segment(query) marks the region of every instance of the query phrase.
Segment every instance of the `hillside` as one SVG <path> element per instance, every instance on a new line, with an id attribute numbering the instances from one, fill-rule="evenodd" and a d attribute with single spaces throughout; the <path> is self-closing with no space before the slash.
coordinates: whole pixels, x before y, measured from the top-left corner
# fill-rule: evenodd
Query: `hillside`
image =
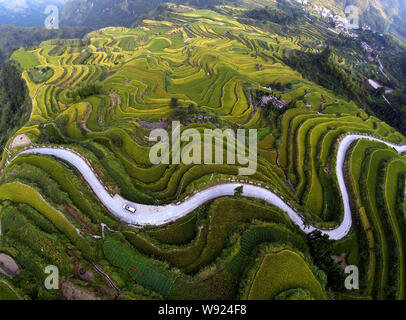
<path id="1" fill-rule="evenodd" d="M 332 0 L 322 1 L 314 0 L 312 2 L 324 7 L 337 11 L 343 12 L 345 7 L 349 5 L 357 6 L 360 10 L 361 16 L 361 25 L 366 24 L 373 28 L 376 32 L 383 33 L 390 32 L 400 39 L 406 42 L 406 2 L 402 0 Z"/>
<path id="2" fill-rule="evenodd" d="M 131 26 L 141 16 L 156 8 L 160 4 L 168 2 L 191 5 L 197 8 L 214 8 L 218 5 L 231 5 L 243 7 L 249 9 L 282 3 L 294 3 L 301 2 L 301 0 L 290 1 L 262 0 L 175 0 L 171 1 L 167 0 L 120 0 L 116 1 L 110 0 L 11 0 L 0 0 L 0 24 L 13 24 L 21 26 L 43 26 L 45 18 L 44 10 L 47 5 L 56 5 L 60 8 L 62 25 L 69 26 L 85 26 L 93 29 L 110 26 Z M 360 8 L 362 25 L 367 24 L 379 33 L 390 32 L 398 38 L 404 41 L 406 40 L 406 3 L 401 0 L 330 0 L 325 1 L 315 0 L 309 2 L 317 5 L 321 8 L 325 7 L 344 16 L 344 8 L 348 5 L 354 5 Z"/>
<path id="3" fill-rule="evenodd" d="M 315 37 L 310 26 L 307 36 L 281 36 L 238 21 L 233 17 L 213 11 L 171 5 L 160 20 L 145 19 L 135 28 L 111 27 L 93 31 L 82 39 L 58 39 L 46 41 L 34 48 L 15 51 L 11 58 L 20 64 L 33 106 L 30 118 L 6 144 L 11 154 L 3 152 L 0 182 L 0 250 L 15 259 L 21 267 L 21 274 L 10 278 L 10 286 L 23 297 L 34 299 L 68 299 L 79 293 L 106 299 L 243 299 L 253 297 L 260 299 L 370 299 L 403 299 L 405 295 L 405 237 L 406 233 L 404 191 L 406 160 L 390 147 L 380 142 L 361 139 L 350 146 L 344 168 L 353 220 L 350 233 L 338 241 L 330 241 L 317 233 L 306 236 L 282 209 L 261 200 L 239 196 L 241 190 L 230 196 L 206 202 L 187 216 L 161 227 L 148 226 L 138 229 L 123 223 L 105 208 L 76 169 L 55 157 L 18 153 L 29 144 L 70 149 L 84 157 L 111 196 L 117 194 L 137 204 L 161 205 L 181 202 L 204 189 L 236 180 L 272 191 L 298 212 L 307 224 L 332 229 L 341 223 L 343 209 L 335 167 L 338 146 L 344 135 L 354 133 L 376 137 L 397 144 L 406 144 L 406 138 L 392 127 L 366 112 L 352 100 L 305 78 L 286 64 L 287 53 L 298 50 L 320 55 L 317 49 L 306 46 Z M 193 127 L 199 136 L 205 129 L 256 129 L 258 133 L 258 169 L 253 176 L 238 176 L 238 165 L 164 164 L 153 165 L 148 157 L 152 145 L 148 137 L 152 128 L 172 129 L 171 120 L 181 121 L 182 132 Z M 343 288 L 344 270 L 330 258 L 343 257 L 345 263 L 357 265 L 360 270 L 360 290 L 350 293 Z M 42 269 L 51 263 L 58 266 L 66 290 L 44 290 Z M 326 50 L 326 67 L 340 62 Z M 238 9 L 225 6 L 220 9 L 226 12 Z M 264 288 L 264 280 L 275 285 Z"/>
<path id="4" fill-rule="evenodd" d="M 73 38 L 82 37 L 91 30 L 86 27 L 66 27 L 55 30 L 49 30 L 39 27 L 29 27 L 7 26 L 0 26 L 0 66 L 4 60 L 7 59 L 16 50 L 22 47 L 29 48 L 42 42 L 43 41 L 55 38 Z"/>
<path id="5" fill-rule="evenodd" d="M 268 5 L 272 5 L 278 2 L 283 3 L 295 3 L 295 1 L 258 0 L 254 1 L 250 0 L 234 0 L 230 1 L 222 0 L 191 0 L 187 1 L 181 0 L 175 0 L 171 1 L 163 0 L 142 1 L 136 0 L 122 0 L 118 1 L 106 0 L 97 1 L 87 0 L 68 0 L 67 4 L 64 6 L 62 20 L 64 25 L 84 25 L 92 27 L 98 27 L 115 26 L 119 25 L 128 27 L 134 23 L 138 17 L 157 7 L 160 3 L 171 2 L 181 4 L 186 4 L 200 8 L 214 8 L 218 5 L 237 5 L 246 8 L 263 7 Z M 344 10 L 347 5 L 355 5 L 360 9 L 362 25 L 367 24 L 379 33 L 390 32 L 400 39 L 406 41 L 406 3 L 402 0 L 329 0 L 325 1 L 315 0 L 308 3 L 317 4 L 320 8 L 324 7 L 332 10 L 344 16 Z"/>
<path id="6" fill-rule="evenodd" d="M 128 27 L 135 23 L 137 18 L 156 8 L 163 3 L 170 2 L 182 4 L 186 3 L 201 8 L 205 8 L 228 2 L 235 4 L 236 0 L 229 1 L 223 0 L 190 0 L 192 1 L 176 0 L 173 1 L 165 0 L 100 0 L 96 1 L 92 0 L 69 0 L 63 8 L 62 17 L 62 23 L 65 25 L 76 26 L 74 25 L 89 26 L 93 28 L 98 28 L 110 26 L 123 26 Z"/>
<path id="7" fill-rule="evenodd" d="M 119 0 L 121 1 L 103 0 L 96 1 L 88 0 L 69 0 L 64 7 L 62 13 L 62 25 L 86 25 L 95 28 L 99 28 L 109 26 L 129 26 L 134 23 L 139 15 L 147 13 L 158 5 L 164 1 L 160 0 L 142 1 L 137 1 Z"/>

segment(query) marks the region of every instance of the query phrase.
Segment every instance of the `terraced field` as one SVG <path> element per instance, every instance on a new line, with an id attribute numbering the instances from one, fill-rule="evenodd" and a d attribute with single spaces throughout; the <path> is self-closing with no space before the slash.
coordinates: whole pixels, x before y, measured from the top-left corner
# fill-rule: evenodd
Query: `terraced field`
<path id="1" fill-rule="evenodd" d="M 289 250 L 282 250 L 278 252 L 265 255 L 253 280 L 251 280 L 251 284 L 247 289 L 248 292 L 246 294 L 248 299 L 259 300 L 273 299 L 277 294 L 282 295 L 287 291 L 296 287 L 302 288 L 309 292 L 309 298 L 320 300 L 327 298 L 319 282 L 315 279 L 313 274 L 304 261 L 295 253 Z M 270 285 L 266 282 L 273 278 L 274 282 Z M 284 279 L 278 284 L 275 280 L 279 280 Z M 275 273 L 274 275 L 267 273 Z M 280 275 L 282 272 L 283 276 Z"/>
<path id="2" fill-rule="evenodd" d="M 334 229 L 342 220 L 344 211 L 335 171 L 337 148 L 343 137 L 351 133 L 373 136 L 395 144 L 406 144 L 406 138 L 381 121 L 367 114 L 352 102 L 306 80 L 283 63 L 281 58 L 287 49 L 300 49 L 306 39 L 284 38 L 238 22 L 231 17 L 207 10 L 197 10 L 182 6 L 173 8 L 164 21 L 145 20 L 138 28 L 107 28 L 89 33 L 85 39 L 47 41 L 32 51 L 17 51 L 12 57 L 24 67 L 24 76 L 34 105 L 30 119 L 15 135 L 25 134 L 34 145 L 67 148 L 81 154 L 88 162 L 111 196 L 118 194 L 130 201 L 146 205 L 163 205 L 180 202 L 198 191 L 233 180 L 259 184 L 272 191 L 298 212 L 306 223 Z M 10 279 L 12 286 L 24 289 L 24 297 L 55 299 L 58 293 L 42 288 L 45 265 L 58 265 L 64 278 L 81 286 L 84 280 L 71 272 L 78 265 L 88 271 L 98 264 L 121 291 L 115 297 L 191 299 L 276 298 L 332 298 L 323 271 L 314 265 L 306 235 L 279 209 L 259 200 L 236 197 L 227 197 L 208 202 L 174 223 L 159 227 L 136 229 L 121 222 L 105 208 L 75 168 L 56 157 L 26 154 L 13 157 L 25 147 L 17 147 L 2 155 L 0 183 L 0 251 L 12 255 L 23 268 L 22 276 Z M 353 144 L 347 156 L 344 170 L 353 216 L 353 227 L 349 235 L 335 244 L 335 255 L 346 254 L 347 262 L 356 264 L 360 270 L 361 289 L 355 294 L 362 298 L 405 298 L 404 218 L 406 158 L 380 142 L 360 140 Z M 228 129 L 245 128 L 258 130 L 258 170 L 253 176 L 238 177 L 238 165 L 151 164 L 148 154 L 152 146 L 148 138 L 151 128 L 171 128 L 171 120 L 181 120 L 183 129 Z M 281 100 L 290 100 L 281 112 L 268 113 L 258 105 L 258 98 L 272 91 Z M 104 298 L 111 283 L 97 272 L 88 288 Z M 270 269 L 282 268 L 286 263 L 294 269 L 285 276 Z M 47 72 L 46 76 L 32 79 L 33 68 Z M 261 287 L 262 279 L 271 279 L 270 284 L 265 293 Z M 284 89 L 270 90 L 277 81 Z M 292 276 L 298 269 L 303 277 Z M 270 245 L 271 249 L 264 254 L 263 248 Z M 262 259 L 260 264 L 252 262 L 256 259 Z M 27 230 L 23 237 L 19 230 Z"/>

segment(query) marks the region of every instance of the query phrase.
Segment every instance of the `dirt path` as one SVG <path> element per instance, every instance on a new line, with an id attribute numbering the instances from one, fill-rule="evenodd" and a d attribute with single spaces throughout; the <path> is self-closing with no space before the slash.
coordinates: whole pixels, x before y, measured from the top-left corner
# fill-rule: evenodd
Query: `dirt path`
<path id="1" fill-rule="evenodd" d="M 64 205 L 65 210 L 69 213 L 69 214 L 82 228 L 82 229 L 86 230 L 86 232 L 92 235 L 95 235 L 95 233 L 80 217 L 76 210 L 70 206 L 65 202 Z"/>
<path id="2" fill-rule="evenodd" d="M 60 283 L 59 295 L 60 295 L 62 299 L 67 300 L 101 300 L 101 299 L 91 292 L 70 282 L 66 280 L 61 280 Z"/>
<path id="3" fill-rule="evenodd" d="M 116 93 L 115 92 L 111 92 L 109 95 L 110 101 L 110 106 L 107 108 L 110 110 L 116 107 L 117 106 L 121 105 L 121 100 L 120 96 Z"/>
<path id="4" fill-rule="evenodd" d="M 81 127 L 87 132 L 90 133 L 94 132 L 87 127 L 87 122 L 92 112 L 93 108 L 91 103 L 87 102 L 86 105 L 87 107 L 85 112 L 81 120 L 80 119 L 80 123 Z"/>

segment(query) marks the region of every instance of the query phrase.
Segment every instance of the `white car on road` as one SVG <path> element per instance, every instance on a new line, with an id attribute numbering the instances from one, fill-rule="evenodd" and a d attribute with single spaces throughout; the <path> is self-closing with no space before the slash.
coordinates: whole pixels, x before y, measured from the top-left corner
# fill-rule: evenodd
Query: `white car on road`
<path id="1" fill-rule="evenodd" d="M 135 213 L 136 211 L 137 210 L 133 207 L 127 204 L 124 204 L 123 206 L 123 210 L 124 209 L 132 213 Z"/>

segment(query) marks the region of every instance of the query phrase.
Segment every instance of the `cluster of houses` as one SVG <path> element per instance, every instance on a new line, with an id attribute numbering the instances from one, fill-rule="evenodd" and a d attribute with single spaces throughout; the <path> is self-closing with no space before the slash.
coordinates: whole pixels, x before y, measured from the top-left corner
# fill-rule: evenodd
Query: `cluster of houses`
<path id="1" fill-rule="evenodd" d="M 372 53 L 373 52 L 373 48 L 367 43 L 366 42 L 362 42 L 362 46 L 365 51 L 369 53 Z"/>
<path id="2" fill-rule="evenodd" d="M 318 4 L 308 2 L 308 0 L 293 0 L 297 3 L 302 6 L 302 9 L 307 12 L 316 14 L 323 18 L 328 19 L 334 23 L 335 27 L 333 28 L 329 28 L 330 31 L 338 34 L 342 33 L 353 38 L 358 38 L 358 34 L 350 32 L 350 29 L 356 29 L 360 29 L 364 31 L 371 31 L 375 33 L 370 26 L 366 24 L 362 24 L 362 26 L 353 26 L 350 28 L 348 26 L 349 22 L 347 18 L 340 15 L 334 11 L 324 7 L 317 5 Z M 380 36 L 382 37 L 383 35 L 381 32 Z"/>
<path id="3" fill-rule="evenodd" d="M 187 119 L 185 124 L 188 125 L 194 124 L 197 123 L 203 124 L 203 123 L 212 121 L 213 119 L 211 116 L 200 114 L 199 113 L 197 117 L 190 117 Z M 215 124 L 218 128 L 220 126 L 219 123 L 215 123 Z"/>
<path id="4" fill-rule="evenodd" d="M 303 10 L 315 13 L 321 17 L 326 19 L 330 19 L 334 23 L 335 27 L 328 29 L 333 32 L 338 34 L 343 33 L 351 37 L 356 38 L 358 37 L 358 35 L 349 31 L 348 26 L 348 21 L 346 17 L 342 17 L 337 13 L 327 8 L 318 5 L 314 3 L 310 3 L 306 0 L 294 0 L 299 4 L 303 6 Z M 370 29 L 370 27 L 365 24 L 365 28 Z"/>
<path id="5" fill-rule="evenodd" d="M 287 105 L 292 101 L 288 100 L 280 100 L 275 96 L 271 94 L 263 97 L 262 98 L 260 102 L 260 106 L 263 108 L 266 108 L 271 102 L 272 104 L 272 105 L 280 109 L 284 108 Z"/>
<path id="6" fill-rule="evenodd" d="M 333 11 L 329 9 L 324 7 L 320 7 L 316 4 L 314 3 L 310 3 L 306 0 L 295 0 L 296 2 L 305 7 L 307 7 L 303 9 L 306 11 L 313 11 L 320 15 L 321 17 L 334 19 L 343 23 L 343 25 L 347 18 L 343 18 Z"/>

